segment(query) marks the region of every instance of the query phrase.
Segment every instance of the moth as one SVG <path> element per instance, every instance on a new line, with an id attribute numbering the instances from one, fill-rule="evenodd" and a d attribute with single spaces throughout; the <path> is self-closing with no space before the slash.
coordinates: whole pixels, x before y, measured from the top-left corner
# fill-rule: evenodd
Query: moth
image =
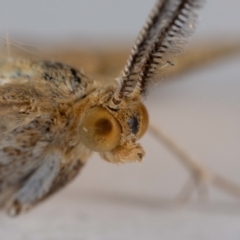
<path id="1" fill-rule="evenodd" d="M 98 152 L 103 159 L 111 163 L 117 164 L 143 160 L 145 153 L 138 141 L 144 134 L 148 127 L 148 113 L 142 101 L 145 97 L 152 84 L 162 78 L 165 68 L 174 65 L 173 57 L 182 52 L 186 39 L 193 32 L 198 10 L 203 2 L 199 0 L 158 0 L 152 10 L 132 49 L 131 53 L 121 75 L 115 80 L 105 83 L 94 80 L 75 68 L 59 62 L 49 61 L 33 61 L 25 59 L 8 59 L 0 64 L 0 206 L 11 215 L 17 215 L 31 208 L 51 195 L 66 185 L 77 176 L 92 152 Z M 234 194 L 239 194 L 238 187 L 201 167 L 196 163 L 157 129 L 150 128 L 153 134 L 167 144 L 187 166 L 191 171 L 196 182 L 206 179 Z"/>

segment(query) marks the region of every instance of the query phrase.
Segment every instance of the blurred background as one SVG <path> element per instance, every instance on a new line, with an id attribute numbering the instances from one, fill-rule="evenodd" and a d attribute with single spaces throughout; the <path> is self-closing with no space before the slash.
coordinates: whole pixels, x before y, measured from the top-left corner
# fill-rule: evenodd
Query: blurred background
<path id="1" fill-rule="evenodd" d="M 22 240 L 63 239 L 77 240 L 82 239 L 102 239 L 106 240 L 135 239 L 166 239 L 170 240 L 181 239 L 218 239 L 240 239 L 240 203 L 238 199 L 209 185 L 209 198 L 205 201 L 199 201 L 197 196 L 181 207 L 173 204 L 173 200 L 189 177 L 189 174 L 174 155 L 148 133 L 141 141 L 146 151 L 145 161 L 140 165 L 136 163 L 119 166 L 112 165 L 101 160 L 97 154 L 93 155 L 76 180 L 65 189 L 27 214 L 15 219 L 0 215 L 0 239 Z M 201 12 L 198 26 L 189 46 L 190 51 L 202 52 L 222 46 L 217 50 L 228 49 L 229 55 L 208 63 L 207 58 L 202 60 L 203 66 L 190 70 L 184 74 L 179 70 L 162 81 L 150 92 L 146 102 L 151 121 L 171 137 L 200 163 L 217 173 L 239 184 L 240 158 L 240 64 L 239 48 L 240 39 L 239 16 L 240 0 L 221 1 L 217 0 L 208 0 Z M 0 0 L 0 35 L 2 39 L 2 57 L 7 56 L 5 40 L 7 33 L 11 41 L 16 41 L 20 47 L 25 47 L 24 52 L 17 47 L 18 55 L 36 55 L 68 62 L 80 67 L 82 64 L 86 73 L 93 74 L 98 70 L 99 77 L 117 76 L 135 39 L 155 1 L 151 0 L 74 0 L 63 1 L 51 0 Z M 179 58 L 177 68 L 185 58 Z"/>

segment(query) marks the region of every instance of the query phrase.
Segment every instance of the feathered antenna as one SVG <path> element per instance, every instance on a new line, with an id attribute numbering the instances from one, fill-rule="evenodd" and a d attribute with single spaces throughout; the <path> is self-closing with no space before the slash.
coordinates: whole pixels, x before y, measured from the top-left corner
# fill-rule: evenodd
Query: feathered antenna
<path id="1" fill-rule="evenodd" d="M 121 88 L 119 92 L 119 98 L 122 98 L 127 92 L 131 92 L 137 81 L 138 75 L 142 61 L 143 57 L 145 56 L 149 49 L 148 49 L 151 44 L 153 40 L 153 38 L 157 33 L 158 28 L 161 16 L 161 14 L 163 2 L 162 0 L 158 0 L 156 4 L 152 10 L 145 24 L 140 32 L 138 37 L 131 51 L 131 54 L 128 59 L 125 67 L 124 68 L 122 75 L 120 78 L 122 83 Z"/>
<path id="2" fill-rule="evenodd" d="M 184 43 L 186 42 L 185 38 L 189 36 L 193 31 L 196 18 L 196 11 L 202 4 L 203 0 L 158 0 L 151 13 L 145 25 L 139 35 L 130 55 L 121 77 L 120 76 L 121 85 L 115 96 L 116 102 L 120 102 L 122 98 L 128 97 L 131 98 L 144 95 L 150 82 L 155 78 L 156 78 L 157 72 L 160 79 L 161 77 L 161 69 L 167 65 L 173 65 L 171 58 L 178 53 L 182 51 Z"/>

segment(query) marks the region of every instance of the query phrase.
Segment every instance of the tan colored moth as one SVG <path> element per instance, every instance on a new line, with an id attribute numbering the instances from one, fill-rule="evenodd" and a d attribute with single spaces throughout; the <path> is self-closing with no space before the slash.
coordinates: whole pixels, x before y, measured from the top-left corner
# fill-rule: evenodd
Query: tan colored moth
<path id="1" fill-rule="evenodd" d="M 122 73 L 117 80 L 106 84 L 89 78 L 80 71 L 63 63 L 48 61 L 34 61 L 23 59 L 9 59 L 1 63 L 0 70 L 0 204 L 11 215 L 17 215 L 30 208 L 63 187 L 77 175 L 90 155 L 92 151 L 98 152 L 104 160 L 113 163 L 125 163 L 135 161 L 142 161 L 145 153 L 142 147 L 138 144 L 138 139 L 147 131 L 148 121 L 147 111 L 142 102 L 152 83 L 162 78 L 165 67 L 173 65 L 172 58 L 182 50 L 186 39 L 193 31 L 197 12 L 202 2 L 198 0 L 158 0 L 137 39 L 130 56 Z M 196 183 L 203 180 L 209 181 L 235 194 L 239 194 L 238 187 L 196 164 L 187 154 L 180 149 L 159 131 L 151 127 L 150 130 L 162 141 L 170 147 L 192 172 Z"/>

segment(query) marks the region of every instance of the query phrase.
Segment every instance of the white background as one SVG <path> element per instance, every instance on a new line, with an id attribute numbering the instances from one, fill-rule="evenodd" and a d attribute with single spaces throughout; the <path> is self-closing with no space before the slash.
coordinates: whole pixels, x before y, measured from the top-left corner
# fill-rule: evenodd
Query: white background
<path id="1" fill-rule="evenodd" d="M 153 0 L 143 0 L 139 1 L 133 0 L 71 0 L 67 1 L 59 0 L 26 0 L 22 1 L 12 0 L 1 0 L 0 17 L 0 34 L 4 36 L 8 31 L 10 36 L 19 38 L 19 35 L 24 38 L 30 38 L 41 40 L 49 41 L 49 39 L 56 41 L 62 41 L 65 39 L 72 39 L 81 41 L 81 37 L 85 38 L 88 37 L 105 39 L 111 37 L 119 38 L 123 40 L 134 40 L 137 34 L 141 28 L 147 16 L 155 1 Z M 237 0 L 210 0 L 206 1 L 205 8 L 200 17 L 200 25 L 196 34 L 205 35 L 210 34 L 214 35 L 218 33 L 236 33 L 239 25 L 239 14 L 240 2 Z"/>
<path id="2" fill-rule="evenodd" d="M 189 176 L 174 157 L 148 134 L 141 142 L 148 154 L 143 165 L 133 164 L 122 166 L 111 165 L 99 159 L 95 153 L 74 183 L 48 201 L 22 217 L 11 219 L 0 214 L 0 239 L 23 240 L 63 240 L 67 239 L 74 240 L 84 239 L 91 240 L 145 239 L 190 240 L 214 240 L 240 240 L 240 204 L 238 200 L 210 187 L 210 199 L 203 204 L 195 200 L 182 207 L 173 207 L 167 199 L 172 199 Z M 188 74 L 168 84 L 159 84 L 159 88 L 152 91 L 147 101 L 151 120 L 165 131 L 199 161 L 215 171 L 234 181 L 239 183 L 240 161 L 240 58 L 234 57 L 226 60 L 217 62 L 199 70 Z M 82 1 L 38 0 L 26 0 L 22 1 L 0 0 L 0 35 L 4 37 L 7 31 L 14 40 L 40 42 L 51 44 L 55 42 L 64 43 L 75 41 L 81 43 L 113 40 L 118 41 L 133 42 L 154 2 L 153 0 L 88 0 Z M 192 41 L 196 41 L 200 37 L 218 37 L 224 39 L 240 36 L 240 0 L 209 0 L 201 14 L 198 29 Z"/>

